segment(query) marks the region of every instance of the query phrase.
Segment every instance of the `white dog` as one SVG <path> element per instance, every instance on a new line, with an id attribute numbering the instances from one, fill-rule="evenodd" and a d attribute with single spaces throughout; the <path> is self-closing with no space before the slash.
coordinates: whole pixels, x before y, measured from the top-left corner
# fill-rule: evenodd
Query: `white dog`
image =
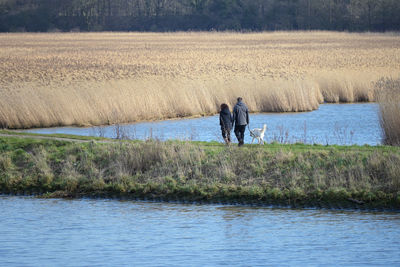
<path id="1" fill-rule="evenodd" d="M 259 144 L 264 144 L 264 135 L 266 131 L 268 125 L 264 124 L 262 129 L 258 128 L 254 128 L 253 130 L 250 130 L 250 136 L 253 138 L 251 143 L 253 144 L 254 140 L 257 139 Z"/>

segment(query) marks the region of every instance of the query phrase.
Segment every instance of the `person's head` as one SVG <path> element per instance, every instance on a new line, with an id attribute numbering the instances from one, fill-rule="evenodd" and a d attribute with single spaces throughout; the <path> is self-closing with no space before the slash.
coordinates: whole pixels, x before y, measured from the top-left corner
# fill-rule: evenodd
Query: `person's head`
<path id="1" fill-rule="evenodd" d="M 226 103 L 222 103 L 220 107 L 221 110 L 229 109 L 228 105 Z"/>
<path id="2" fill-rule="evenodd" d="M 237 100 L 237 102 L 241 102 L 242 101 L 242 97 L 238 97 Z"/>

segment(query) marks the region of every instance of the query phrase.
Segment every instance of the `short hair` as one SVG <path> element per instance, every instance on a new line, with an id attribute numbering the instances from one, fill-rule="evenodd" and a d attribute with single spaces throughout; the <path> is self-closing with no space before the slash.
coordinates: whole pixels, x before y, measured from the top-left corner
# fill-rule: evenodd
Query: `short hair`
<path id="1" fill-rule="evenodd" d="M 229 110 L 229 106 L 225 103 L 222 103 L 220 107 L 222 111 L 223 110 L 228 108 Z"/>
<path id="2" fill-rule="evenodd" d="M 237 100 L 238 102 L 242 101 L 242 97 L 238 97 Z"/>

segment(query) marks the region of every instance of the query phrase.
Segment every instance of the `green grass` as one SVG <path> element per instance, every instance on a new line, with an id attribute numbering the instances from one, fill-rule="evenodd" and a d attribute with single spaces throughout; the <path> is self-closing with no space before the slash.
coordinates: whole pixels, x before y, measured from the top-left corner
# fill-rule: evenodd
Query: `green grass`
<path id="1" fill-rule="evenodd" d="M 167 201 L 235 203 L 265 205 L 279 205 L 295 207 L 355 208 L 400 210 L 400 148 L 385 146 L 374 147 L 368 146 L 329 146 L 296 144 L 292 145 L 270 144 L 264 146 L 246 145 L 241 148 L 234 146 L 228 147 L 218 142 L 150 141 L 123 141 L 97 142 L 107 140 L 81 136 L 79 139 L 94 142 L 78 142 L 67 140 L 36 139 L 37 135 L 27 138 L 16 135 L 12 137 L 0 137 L 0 193 L 38 195 L 44 197 L 112 197 L 136 199 L 150 199 Z M 64 134 L 68 139 L 78 138 Z"/>

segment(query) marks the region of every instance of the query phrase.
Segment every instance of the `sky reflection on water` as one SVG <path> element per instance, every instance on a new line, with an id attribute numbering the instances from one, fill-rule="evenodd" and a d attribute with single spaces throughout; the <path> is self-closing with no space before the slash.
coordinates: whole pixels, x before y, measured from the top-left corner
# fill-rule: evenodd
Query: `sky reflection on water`
<path id="1" fill-rule="evenodd" d="M 222 266 L 264 266 L 268 265 L 305 266 L 315 266 L 336 265 L 340 266 L 369 265 L 399 266 L 400 262 L 400 213 L 304 209 L 303 210 L 255 207 L 212 205 L 201 205 L 105 200 L 66 200 L 0 196 L 0 208 L 2 215 L 0 222 L 0 266 Z"/>
<path id="2" fill-rule="evenodd" d="M 297 142 L 308 143 L 349 145 L 353 144 L 364 145 L 380 145 L 382 137 L 378 114 L 379 106 L 373 103 L 363 104 L 322 104 L 319 109 L 311 112 L 293 113 L 272 113 L 250 114 L 250 128 L 261 128 L 266 123 L 268 128 L 264 139 L 269 142 L 293 143 Z M 218 115 L 209 117 L 137 123 L 122 126 L 121 130 L 130 138 L 137 139 L 157 138 L 161 140 L 174 139 L 204 141 L 223 141 L 221 136 Z M 115 126 L 85 128 L 65 127 L 27 130 L 28 132 L 39 133 L 62 133 L 89 136 L 103 135 L 112 138 L 116 137 Z M 245 143 L 252 142 L 247 129 Z M 232 138 L 235 143 L 236 138 Z"/>

